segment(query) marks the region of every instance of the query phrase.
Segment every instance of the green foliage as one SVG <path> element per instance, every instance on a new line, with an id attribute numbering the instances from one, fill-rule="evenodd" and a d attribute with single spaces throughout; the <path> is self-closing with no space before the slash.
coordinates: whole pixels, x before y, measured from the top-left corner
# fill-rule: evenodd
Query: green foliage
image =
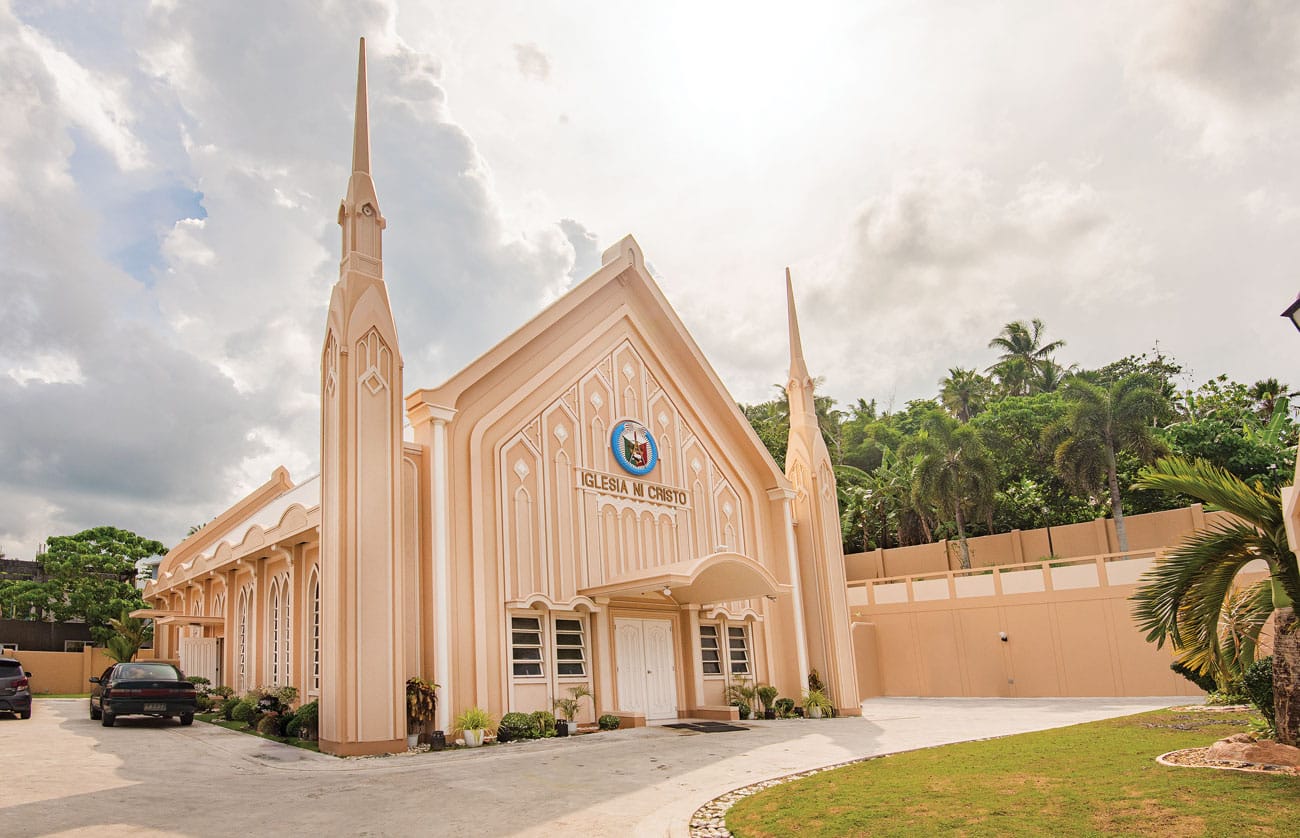
<path id="1" fill-rule="evenodd" d="M 544 710 L 533 711 L 531 715 L 537 724 L 540 736 L 544 738 L 554 737 L 556 733 L 556 717 L 551 713 Z"/>
<path id="2" fill-rule="evenodd" d="M 819 675 L 817 669 L 811 669 L 807 678 L 808 689 L 811 691 L 825 692 L 826 688 Z"/>
<path id="3" fill-rule="evenodd" d="M 108 620 L 108 628 L 114 633 L 107 639 L 106 650 L 107 655 L 118 662 L 130 662 L 143 646 L 152 641 L 153 633 L 152 621 L 130 617 L 128 608 L 123 608 L 117 617 Z"/>
<path id="4" fill-rule="evenodd" d="M 284 726 L 285 735 L 311 740 L 315 739 L 318 726 L 319 706 L 317 701 L 303 703 L 295 712 L 291 714 Z"/>
<path id="5" fill-rule="evenodd" d="M 1246 669 L 1242 677 L 1242 685 L 1245 693 L 1264 718 L 1270 728 L 1276 728 L 1274 695 L 1273 658 L 1269 656 L 1257 660 Z"/>
<path id="6" fill-rule="evenodd" d="M 748 719 L 751 712 L 751 705 L 742 699 L 740 700 L 732 700 L 730 705 L 737 707 L 739 718 L 743 720 Z"/>
<path id="7" fill-rule="evenodd" d="M 78 619 L 87 622 L 93 639 L 106 645 L 113 632 L 108 623 L 126 611 L 143 607 L 143 601 L 133 583 L 136 577 L 135 561 L 166 552 L 162 544 L 125 530 L 104 526 L 86 530 L 72 536 L 57 536 L 47 539 L 47 551 L 36 558 L 49 578 L 46 582 L 14 585 L 0 582 L 0 612 L 19 616 L 60 621 Z"/>
<path id="8" fill-rule="evenodd" d="M 815 689 L 810 689 L 805 694 L 802 704 L 806 711 L 815 708 L 819 708 L 824 715 L 829 715 L 832 711 L 833 707 L 831 702 L 827 695 L 821 690 Z"/>
<path id="9" fill-rule="evenodd" d="M 498 735 L 499 739 L 504 733 L 509 739 L 518 740 L 535 739 L 540 737 L 541 733 L 538 721 L 529 714 L 517 712 L 510 712 L 503 715 L 498 725 Z"/>
<path id="10" fill-rule="evenodd" d="M 217 696 L 223 699 L 227 699 L 233 696 L 234 692 L 233 688 L 221 684 L 220 686 L 212 687 L 209 691 L 212 695 Z"/>
<path id="11" fill-rule="evenodd" d="M 774 701 L 779 693 L 776 687 L 769 685 L 762 685 L 756 688 L 757 697 L 766 710 L 774 710 Z"/>
<path id="12" fill-rule="evenodd" d="M 219 708 L 220 714 L 225 721 L 241 721 L 234 718 L 234 714 L 239 706 L 242 702 L 242 700 L 232 696 L 226 696 L 223 700 Z"/>
<path id="13" fill-rule="evenodd" d="M 793 716 L 796 703 L 794 699 L 783 697 L 775 700 L 774 707 L 778 718 L 789 718 Z"/>
<path id="14" fill-rule="evenodd" d="M 457 730 L 483 730 L 490 733 L 495 729 L 495 723 L 489 712 L 479 707 L 475 706 L 467 709 L 457 717 L 454 724 Z"/>
<path id="15" fill-rule="evenodd" d="M 977 430 L 968 424 L 960 424 L 936 411 L 927 417 L 920 435 L 914 438 L 904 450 L 905 455 L 915 457 L 911 498 L 915 504 L 933 508 L 939 518 L 954 521 L 961 545 L 961 566 L 968 569 L 971 565 L 965 525 L 968 516 L 989 515 L 996 487 L 996 470 L 992 459 Z"/>
<path id="16" fill-rule="evenodd" d="M 568 688 L 569 696 L 553 699 L 553 706 L 564 720 L 571 722 L 576 720 L 576 716 L 580 709 L 581 698 L 590 698 L 592 694 L 585 684 Z"/>
<path id="17" fill-rule="evenodd" d="M 605 731 L 609 731 L 619 729 L 621 723 L 618 716 L 610 714 L 604 714 L 599 717 L 597 721 L 599 729 Z"/>
<path id="18" fill-rule="evenodd" d="M 437 706 L 437 693 L 438 685 L 418 677 L 412 677 L 406 681 L 406 698 L 408 725 L 408 730 L 415 732 L 426 723 L 435 717 Z"/>
<path id="19" fill-rule="evenodd" d="M 256 702 L 244 697 L 235 703 L 232 710 L 229 715 L 229 720 L 240 722 L 248 722 L 256 712 Z"/>
<path id="20" fill-rule="evenodd" d="M 1199 688 L 1207 693 L 1212 693 L 1217 689 L 1217 685 L 1213 677 L 1191 669 L 1181 662 L 1176 661 L 1170 665 L 1170 669 L 1176 673 L 1182 676 Z"/>

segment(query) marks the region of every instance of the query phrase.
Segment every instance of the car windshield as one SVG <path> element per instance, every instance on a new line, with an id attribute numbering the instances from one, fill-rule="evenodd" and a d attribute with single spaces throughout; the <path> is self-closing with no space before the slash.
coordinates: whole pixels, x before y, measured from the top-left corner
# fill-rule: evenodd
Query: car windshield
<path id="1" fill-rule="evenodd" d="M 118 666 L 112 680 L 156 680 L 181 681 L 180 672 L 169 664 L 159 663 L 132 663 Z"/>

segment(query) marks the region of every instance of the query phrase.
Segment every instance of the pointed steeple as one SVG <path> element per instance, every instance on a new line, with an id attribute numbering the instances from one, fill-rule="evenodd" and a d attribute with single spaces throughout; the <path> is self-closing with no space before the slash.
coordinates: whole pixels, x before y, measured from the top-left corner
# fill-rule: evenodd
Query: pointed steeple
<path id="1" fill-rule="evenodd" d="M 360 41 L 358 64 L 354 125 L 353 157 L 352 172 L 370 174 L 370 148 L 368 110 L 368 90 L 365 42 L 364 36 Z"/>
<path id="2" fill-rule="evenodd" d="M 789 337 L 791 362 L 789 375 L 790 379 L 805 382 L 811 379 L 804 358 L 792 286 L 791 272 L 788 266 L 785 271 L 787 296 Z"/>
<path id="3" fill-rule="evenodd" d="M 343 229 L 341 262 L 340 266 L 341 276 L 353 271 L 382 278 L 382 232 L 386 227 L 386 221 L 380 212 L 375 188 L 370 171 L 371 164 L 365 41 L 362 37 L 359 49 L 352 162 L 352 171 L 349 178 L 347 192 L 339 208 L 338 222 Z"/>

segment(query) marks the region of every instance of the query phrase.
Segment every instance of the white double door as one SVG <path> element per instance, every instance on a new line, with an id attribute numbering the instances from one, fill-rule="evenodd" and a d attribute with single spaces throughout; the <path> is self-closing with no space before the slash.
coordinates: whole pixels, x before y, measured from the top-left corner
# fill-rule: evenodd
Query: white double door
<path id="1" fill-rule="evenodd" d="M 672 621 L 655 619 L 615 618 L 615 626 L 619 709 L 626 712 L 643 713 L 648 720 L 676 718 L 677 706 Z"/>

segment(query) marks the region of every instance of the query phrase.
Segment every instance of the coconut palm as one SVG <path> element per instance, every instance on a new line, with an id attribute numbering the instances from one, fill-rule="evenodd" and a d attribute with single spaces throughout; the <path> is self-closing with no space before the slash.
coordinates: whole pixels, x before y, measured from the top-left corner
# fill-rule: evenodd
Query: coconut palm
<path id="1" fill-rule="evenodd" d="M 1050 358 L 1055 351 L 1066 344 L 1062 339 L 1046 344 L 1042 343 L 1045 326 L 1041 319 L 1035 318 L 1027 324 L 1023 321 L 1014 321 L 1005 325 L 999 335 L 990 341 L 989 347 L 1003 350 L 997 362 L 989 367 L 987 371 L 994 374 L 1007 393 L 1013 395 L 1024 395 L 1030 392 L 1030 383 L 1038 366 Z"/>
<path id="2" fill-rule="evenodd" d="M 959 423 L 935 411 L 924 420 L 921 434 L 904 454 L 915 458 L 912 486 L 912 495 L 915 503 L 932 505 L 944 515 L 951 515 L 957 530 L 961 548 L 960 562 L 963 569 L 971 567 L 965 528 L 968 514 L 975 517 L 983 516 L 992 502 L 996 487 L 996 466 L 976 429 L 969 425 Z"/>
<path id="3" fill-rule="evenodd" d="M 154 638 L 152 620 L 130 617 L 130 610 L 124 608 L 118 618 L 109 618 L 108 625 L 114 632 L 106 644 L 106 655 L 119 662 L 130 662 L 143 646 Z"/>
<path id="4" fill-rule="evenodd" d="M 1222 671 L 1241 655 L 1242 642 L 1225 643 L 1224 610 L 1231 603 L 1235 613 L 1229 615 L 1234 622 L 1247 626 L 1251 650 L 1266 616 L 1278 608 L 1278 633 L 1296 623 L 1292 604 L 1300 599 L 1300 570 L 1287 538 L 1280 497 L 1260 483 L 1250 485 L 1225 470 L 1203 461 L 1166 458 L 1143 470 L 1136 486 L 1190 496 L 1236 517 L 1192 534 L 1157 562 L 1133 597 L 1135 621 L 1158 646 L 1169 640 L 1188 666 L 1204 673 Z M 1294 694 L 1296 687 L 1274 682 L 1279 741 L 1296 745 L 1300 730 L 1300 695 Z M 1271 577 L 1247 589 L 1234 602 L 1231 598 L 1238 574 L 1250 563 L 1262 560 L 1267 563 Z M 1291 654 L 1292 644 L 1275 644 L 1275 667 L 1284 665 L 1276 658 Z M 1300 659 L 1284 661 L 1289 672 L 1300 672 Z"/>
<path id="5" fill-rule="evenodd" d="M 1062 479 L 1085 492 L 1095 493 L 1100 491 L 1103 481 L 1108 485 L 1120 552 L 1128 552 L 1128 546 L 1117 473 L 1116 456 L 1119 451 L 1129 451 L 1145 463 L 1161 452 L 1163 447 L 1153 434 L 1153 420 L 1167 409 L 1167 404 L 1147 377 L 1135 373 L 1104 387 L 1076 377 L 1061 389 L 1068 406 L 1065 417 L 1044 429 L 1044 442 L 1054 451 L 1054 464 Z"/>
<path id="6" fill-rule="evenodd" d="M 949 375 L 939 382 L 941 389 L 941 400 L 947 410 L 962 423 L 967 422 L 984 408 L 990 388 L 990 381 L 975 370 L 956 367 L 949 369 Z"/>

